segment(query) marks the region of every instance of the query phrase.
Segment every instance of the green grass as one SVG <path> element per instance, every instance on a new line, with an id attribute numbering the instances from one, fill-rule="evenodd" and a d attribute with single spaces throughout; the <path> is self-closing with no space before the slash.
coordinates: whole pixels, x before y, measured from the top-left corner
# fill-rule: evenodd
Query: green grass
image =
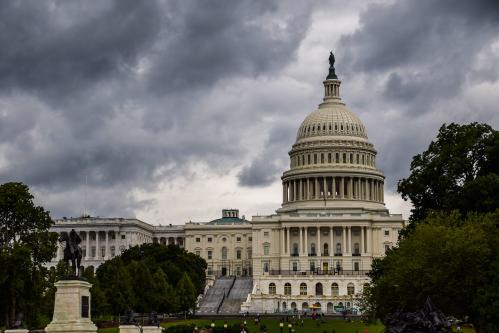
<path id="1" fill-rule="evenodd" d="M 383 325 L 379 324 L 373 325 L 367 325 L 358 321 L 346 322 L 340 319 L 326 319 L 324 323 L 317 325 L 317 322 L 311 319 L 305 319 L 303 328 L 301 324 L 294 326 L 296 333 L 324 333 L 324 331 L 331 333 L 334 327 L 337 333 L 355 333 L 357 329 L 359 333 L 364 333 L 365 328 L 368 328 L 368 333 L 381 333 L 383 329 Z M 161 326 L 166 328 L 178 325 L 196 325 L 199 327 L 206 327 L 210 325 L 212 321 L 204 319 L 188 319 L 162 323 Z M 261 323 L 267 326 L 267 332 L 272 333 L 280 333 L 279 320 L 277 319 L 262 319 Z M 247 318 L 247 326 L 252 333 L 260 332 L 259 331 L 254 323 L 254 318 Z M 105 329 L 99 329 L 97 333 L 118 333 L 118 328 L 107 328 Z M 233 319 L 227 320 L 228 324 L 242 324 L 245 318 L 241 319 Z M 225 321 L 226 320 L 215 320 L 216 327 L 222 327 Z M 462 333 L 474 333 L 474 330 L 470 329 L 463 329 Z M 283 329 L 283 333 L 288 333 L 287 323 L 285 323 L 285 328 Z"/>

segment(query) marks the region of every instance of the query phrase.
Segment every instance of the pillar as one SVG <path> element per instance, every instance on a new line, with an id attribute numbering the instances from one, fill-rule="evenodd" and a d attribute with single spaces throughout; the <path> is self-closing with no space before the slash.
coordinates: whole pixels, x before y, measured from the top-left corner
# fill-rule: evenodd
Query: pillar
<path id="1" fill-rule="evenodd" d="M 297 199 L 297 187 L 296 180 L 292 180 L 293 186 L 293 201 L 296 201 Z"/>
<path id="2" fill-rule="evenodd" d="M 348 197 L 349 199 L 353 199 L 353 178 L 351 177 L 349 177 L 348 184 L 348 189 L 349 187 L 348 192 L 349 190 Z"/>
<path id="3" fill-rule="evenodd" d="M 286 203 L 286 187 L 285 182 L 282 183 L 283 191 L 283 203 Z"/>
<path id="4" fill-rule="evenodd" d="M 281 228 L 280 232 L 281 246 L 281 253 L 284 254 L 286 253 L 285 248 L 286 248 L 285 245 L 285 234 L 286 228 Z"/>
<path id="5" fill-rule="evenodd" d="M 341 177 L 340 180 L 340 198 L 343 199 L 344 197 L 344 177 Z"/>
<path id="6" fill-rule="evenodd" d="M 361 242 L 360 246 L 361 246 L 360 252 L 362 255 L 365 254 L 365 237 L 364 228 L 366 227 L 362 226 L 361 229 Z"/>
<path id="7" fill-rule="evenodd" d="M 290 227 L 289 227 L 287 228 L 286 229 L 287 236 L 286 239 L 286 249 L 285 253 L 289 255 L 290 253 Z"/>
<path id="8" fill-rule="evenodd" d="M 335 177 L 332 177 L 332 198 L 335 199 L 336 199 L 336 184 Z"/>
<path id="9" fill-rule="evenodd" d="M 99 245 L 99 231 L 97 231 L 95 232 L 96 236 L 96 260 L 100 260 L 101 259 Z"/>
<path id="10" fill-rule="evenodd" d="M 327 186 L 327 178 L 325 177 L 323 177 L 323 184 L 324 198 L 327 198 L 327 191 L 328 193 Z"/>
<path id="11" fill-rule="evenodd" d="M 371 246 L 372 240 L 371 242 L 372 236 L 372 229 L 368 226 L 367 228 L 366 226 L 366 231 L 367 235 L 366 240 L 366 251 L 367 253 L 371 253 L 373 252 L 371 248 L 372 244 Z"/>
<path id="12" fill-rule="evenodd" d="M 351 227 L 347 227 L 347 253 L 351 253 Z"/>
<path id="13" fill-rule="evenodd" d="M 109 257 L 109 233 L 110 232 L 106 231 L 105 244 L 105 255 L 104 259 L 106 259 L 106 261 Z"/>
<path id="14" fill-rule="evenodd" d="M 346 253 L 346 246 L 347 248 L 346 241 L 346 228 L 344 225 L 342 228 L 342 253 Z"/>
<path id="15" fill-rule="evenodd" d="M 319 185 L 318 178 L 319 177 L 315 177 L 315 196 L 314 194 L 315 199 L 318 199 L 319 197 L 319 188 L 318 183 Z"/>
<path id="16" fill-rule="evenodd" d="M 306 200 L 310 200 L 311 199 L 310 194 L 310 178 L 307 177 L 306 186 L 307 186 L 306 195 Z"/>
<path id="17" fill-rule="evenodd" d="M 333 229 L 333 227 L 328 228 L 330 229 L 330 240 L 329 253 L 330 251 L 329 255 L 331 256 L 335 253 L 333 252 L 335 248 L 334 247 Z"/>
<path id="18" fill-rule="evenodd" d="M 299 200 L 303 200 L 303 183 L 302 179 L 297 180 L 299 181 Z"/>
<path id="19" fill-rule="evenodd" d="M 321 256 L 322 251 L 321 250 L 320 233 L 320 227 L 317 227 L 317 255 L 320 256 Z"/>
<path id="20" fill-rule="evenodd" d="M 304 229 L 305 235 L 304 240 L 305 254 L 308 255 L 308 227 L 305 227 Z"/>
<path id="21" fill-rule="evenodd" d="M 89 260 L 90 256 L 90 233 L 88 230 L 86 233 L 86 247 L 85 260 Z"/>
<path id="22" fill-rule="evenodd" d="M 300 236 L 299 243 L 299 253 L 300 255 L 304 253 L 303 246 L 303 236 L 302 227 L 299 227 L 299 238 Z"/>

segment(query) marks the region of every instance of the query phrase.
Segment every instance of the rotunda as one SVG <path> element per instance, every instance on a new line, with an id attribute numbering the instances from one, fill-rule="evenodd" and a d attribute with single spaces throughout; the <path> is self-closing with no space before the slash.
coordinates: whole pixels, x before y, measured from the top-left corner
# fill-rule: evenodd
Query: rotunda
<path id="1" fill-rule="evenodd" d="M 323 83 L 325 95 L 323 101 L 315 111 L 308 115 L 299 127 L 296 140 L 289 153 L 290 159 L 290 169 L 284 172 L 282 177 L 283 187 L 283 200 L 281 212 L 303 209 L 312 210 L 328 208 L 347 209 L 356 209 L 376 211 L 386 211 L 383 195 L 384 174 L 375 167 L 376 151 L 373 144 L 369 142 L 366 129 L 358 117 L 347 109 L 340 96 L 340 81 L 334 72 L 334 59 L 331 65 L 329 75 Z"/>

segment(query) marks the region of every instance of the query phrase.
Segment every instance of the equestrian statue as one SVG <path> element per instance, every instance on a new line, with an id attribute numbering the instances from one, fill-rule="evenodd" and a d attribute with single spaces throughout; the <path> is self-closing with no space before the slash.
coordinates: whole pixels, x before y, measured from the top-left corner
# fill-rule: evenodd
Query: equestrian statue
<path id="1" fill-rule="evenodd" d="M 59 238 L 59 242 L 65 242 L 64 257 L 64 261 L 66 261 L 69 268 L 69 263 L 71 260 L 71 273 L 68 275 L 75 277 L 80 277 L 81 272 L 80 271 L 81 265 L 80 267 L 82 256 L 82 251 L 79 245 L 81 243 L 81 239 L 74 229 L 72 229 L 69 234 L 65 233 L 62 233 Z"/>

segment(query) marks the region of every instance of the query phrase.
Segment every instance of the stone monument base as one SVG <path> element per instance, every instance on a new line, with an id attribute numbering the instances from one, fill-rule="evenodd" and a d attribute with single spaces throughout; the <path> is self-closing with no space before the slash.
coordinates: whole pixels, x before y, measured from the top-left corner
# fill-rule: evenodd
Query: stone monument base
<path id="1" fill-rule="evenodd" d="M 120 325 L 119 328 L 119 333 L 140 333 L 140 327 L 136 325 Z"/>
<path id="2" fill-rule="evenodd" d="M 91 320 L 90 293 L 91 284 L 85 281 L 79 280 L 64 280 L 54 283 L 57 289 L 55 297 L 53 321 L 44 329 L 48 333 L 95 333 L 98 329 Z"/>
<path id="3" fill-rule="evenodd" d="M 30 331 L 27 329 L 8 329 L 3 332 L 5 333 L 27 333 Z"/>
<path id="4" fill-rule="evenodd" d="M 162 328 L 158 326 L 143 326 L 142 329 L 143 333 L 162 333 Z"/>

